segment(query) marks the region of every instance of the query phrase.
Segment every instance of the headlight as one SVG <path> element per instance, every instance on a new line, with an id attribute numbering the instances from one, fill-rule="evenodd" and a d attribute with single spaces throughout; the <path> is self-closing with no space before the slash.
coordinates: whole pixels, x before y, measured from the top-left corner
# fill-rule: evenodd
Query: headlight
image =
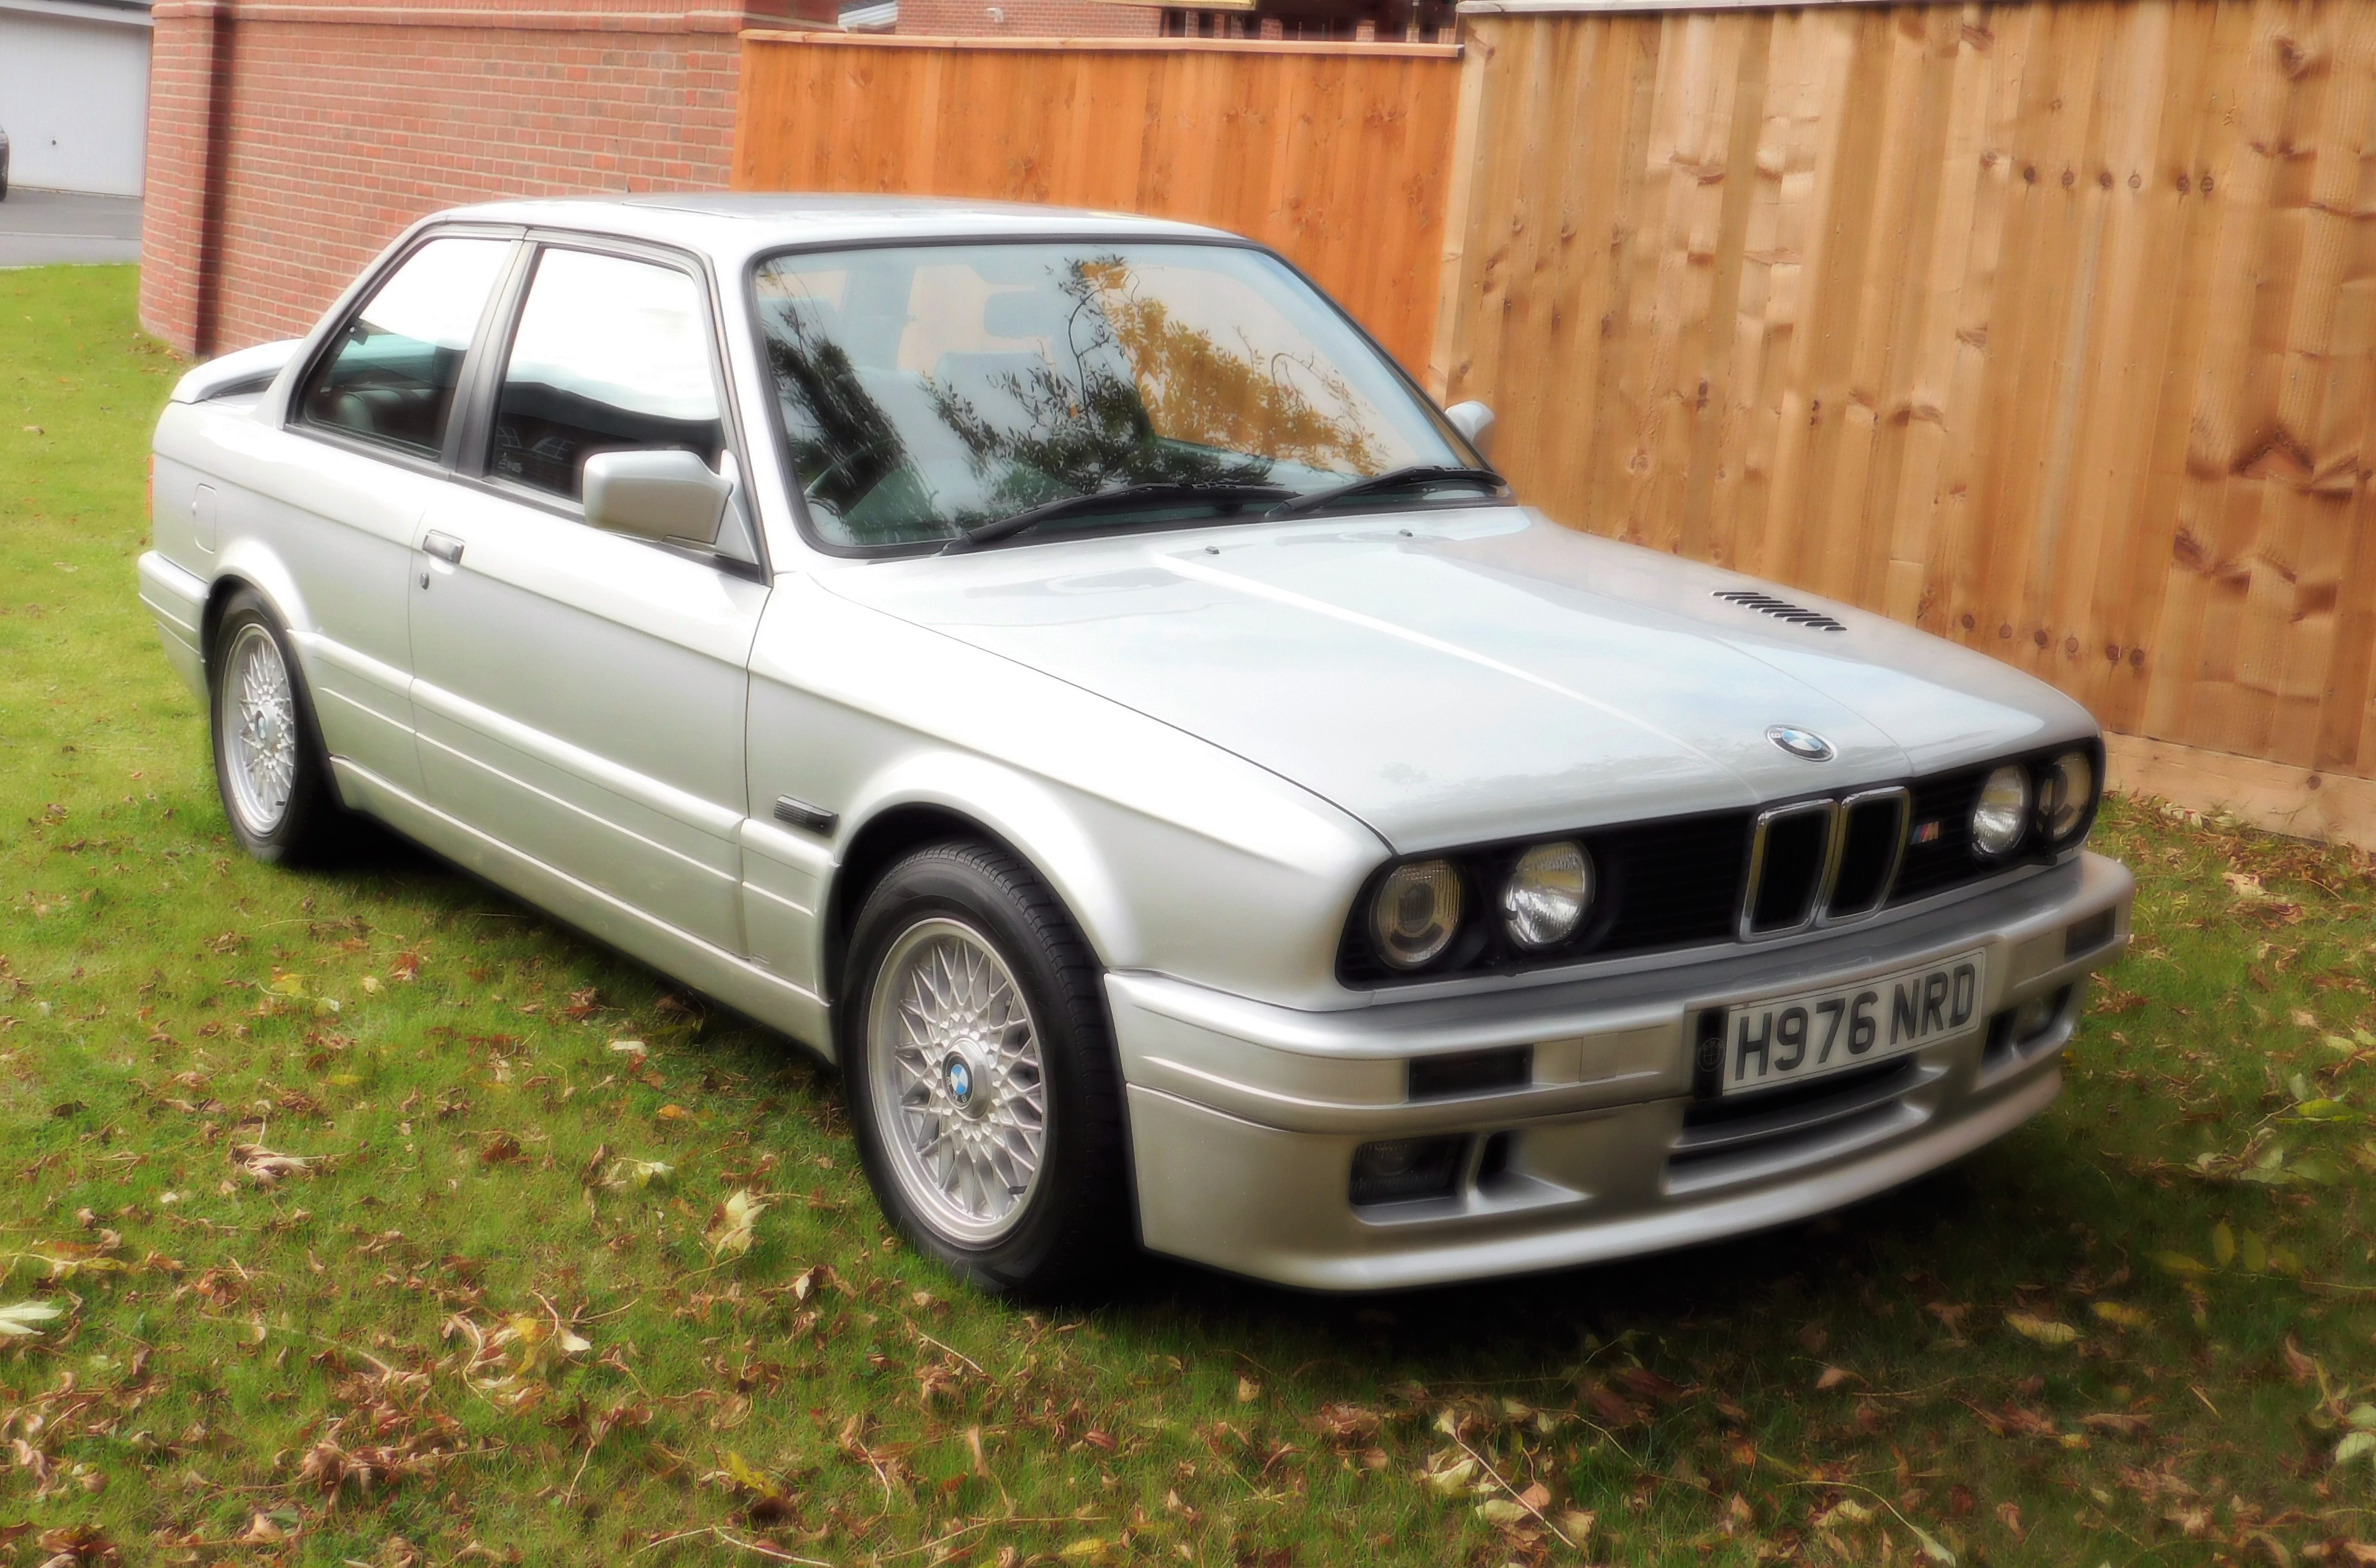
<path id="1" fill-rule="evenodd" d="M 2026 769 L 2010 765 L 1998 767 L 1989 775 L 1972 815 L 1970 826 L 1972 847 L 1983 858 L 1995 859 L 2010 854 L 2022 840 L 2030 814 L 2031 789 Z"/>
<path id="2" fill-rule="evenodd" d="M 1501 906 L 1505 931 L 1514 943 L 1525 949 L 1540 949 L 1566 940 L 1574 932 L 1591 901 L 1593 891 L 1590 861 L 1576 843 L 1562 841 L 1533 846 L 1521 856 L 1502 892 Z"/>
<path id="3" fill-rule="evenodd" d="M 1460 881 L 1451 863 L 1442 859 L 1403 865 L 1389 874 L 1376 895 L 1371 916 L 1372 932 L 1380 956 L 1395 968 L 1408 969 L 1425 965 L 1442 953 L 1456 932 L 1461 916 Z"/>
<path id="4" fill-rule="evenodd" d="M 2091 756 L 2086 752 L 2075 751 L 2059 756 L 2042 771 L 2037 818 L 2046 839 L 2059 847 L 2071 838 L 2085 819 L 2094 800 L 2095 774 Z"/>

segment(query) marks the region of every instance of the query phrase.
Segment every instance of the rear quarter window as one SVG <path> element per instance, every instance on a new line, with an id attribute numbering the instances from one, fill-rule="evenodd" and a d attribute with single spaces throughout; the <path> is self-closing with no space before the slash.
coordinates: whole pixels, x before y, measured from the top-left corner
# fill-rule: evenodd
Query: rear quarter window
<path id="1" fill-rule="evenodd" d="M 346 323 L 301 390 L 299 406 L 302 422 L 406 452 L 433 457 L 441 453 L 463 362 L 493 284 L 510 252 L 512 241 L 488 238 L 449 237 L 432 240 L 409 255 Z"/>

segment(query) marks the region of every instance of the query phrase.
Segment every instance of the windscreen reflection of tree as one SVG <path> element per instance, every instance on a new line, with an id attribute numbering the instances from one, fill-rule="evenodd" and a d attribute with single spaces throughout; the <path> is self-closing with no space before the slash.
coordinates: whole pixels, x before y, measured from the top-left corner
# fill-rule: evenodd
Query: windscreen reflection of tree
<path id="1" fill-rule="evenodd" d="M 1176 321 L 1163 302 L 1138 295 L 1125 269 L 1115 265 L 1097 276 L 1102 308 L 1129 360 L 1152 422 L 1166 439 L 1253 453 L 1317 469 L 1372 475 L 1385 468 L 1341 374 L 1307 357 L 1258 351 L 1241 329 L 1241 355 L 1222 346 L 1207 332 Z M 1289 376 L 1298 370 L 1339 410 L 1333 416 L 1315 405 Z"/>
<path id="2" fill-rule="evenodd" d="M 1127 280 L 1127 265 L 1117 257 L 1070 261 L 1056 284 L 1068 303 L 1056 362 L 1043 362 L 1028 372 L 1003 372 L 992 379 L 1022 418 L 1012 422 L 988 416 L 958 389 L 934 382 L 927 384 L 938 415 L 964 444 L 989 504 L 959 512 L 959 523 L 994 518 L 1051 499 L 1142 483 L 1254 483 L 1265 481 L 1272 466 L 1266 457 L 1162 439 L 1143 399 L 1130 356 L 1107 313 L 1105 301 Z"/>
<path id="3" fill-rule="evenodd" d="M 904 444 L 890 419 L 863 387 L 847 352 L 790 301 L 776 311 L 776 327 L 765 335 L 768 363 L 786 408 L 789 441 L 806 499 L 838 515 L 856 543 L 895 542 L 913 536 L 917 519 L 926 515 L 929 499 L 916 481 Z"/>

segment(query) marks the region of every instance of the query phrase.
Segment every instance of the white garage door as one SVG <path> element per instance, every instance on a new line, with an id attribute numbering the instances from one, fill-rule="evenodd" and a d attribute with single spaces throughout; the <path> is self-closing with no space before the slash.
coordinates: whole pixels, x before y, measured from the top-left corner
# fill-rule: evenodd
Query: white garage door
<path id="1" fill-rule="evenodd" d="M 126 196 L 143 193 L 150 33 L 147 28 L 0 8 L 0 127 L 11 140 L 11 184 Z"/>

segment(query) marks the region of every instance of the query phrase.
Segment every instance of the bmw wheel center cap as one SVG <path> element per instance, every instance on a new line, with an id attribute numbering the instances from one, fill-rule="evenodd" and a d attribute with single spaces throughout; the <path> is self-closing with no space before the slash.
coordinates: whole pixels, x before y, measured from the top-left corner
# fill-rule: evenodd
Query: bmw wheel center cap
<path id="1" fill-rule="evenodd" d="M 1832 760 L 1836 753 L 1829 741 L 1812 731 L 1791 726 L 1775 725 L 1766 730 L 1766 737 L 1776 745 L 1788 754 L 1805 760 L 1820 762 Z"/>
<path id="2" fill-rule="evenodd" d="M 974 1086 L 974 1074 L 970 1063 L 960 1054 L 952 1053 L 947 1059 L 944 1068 L 946 1084 L 952 1098 L 960 1109 L 968 1108 L 973 1097 Z"/>

